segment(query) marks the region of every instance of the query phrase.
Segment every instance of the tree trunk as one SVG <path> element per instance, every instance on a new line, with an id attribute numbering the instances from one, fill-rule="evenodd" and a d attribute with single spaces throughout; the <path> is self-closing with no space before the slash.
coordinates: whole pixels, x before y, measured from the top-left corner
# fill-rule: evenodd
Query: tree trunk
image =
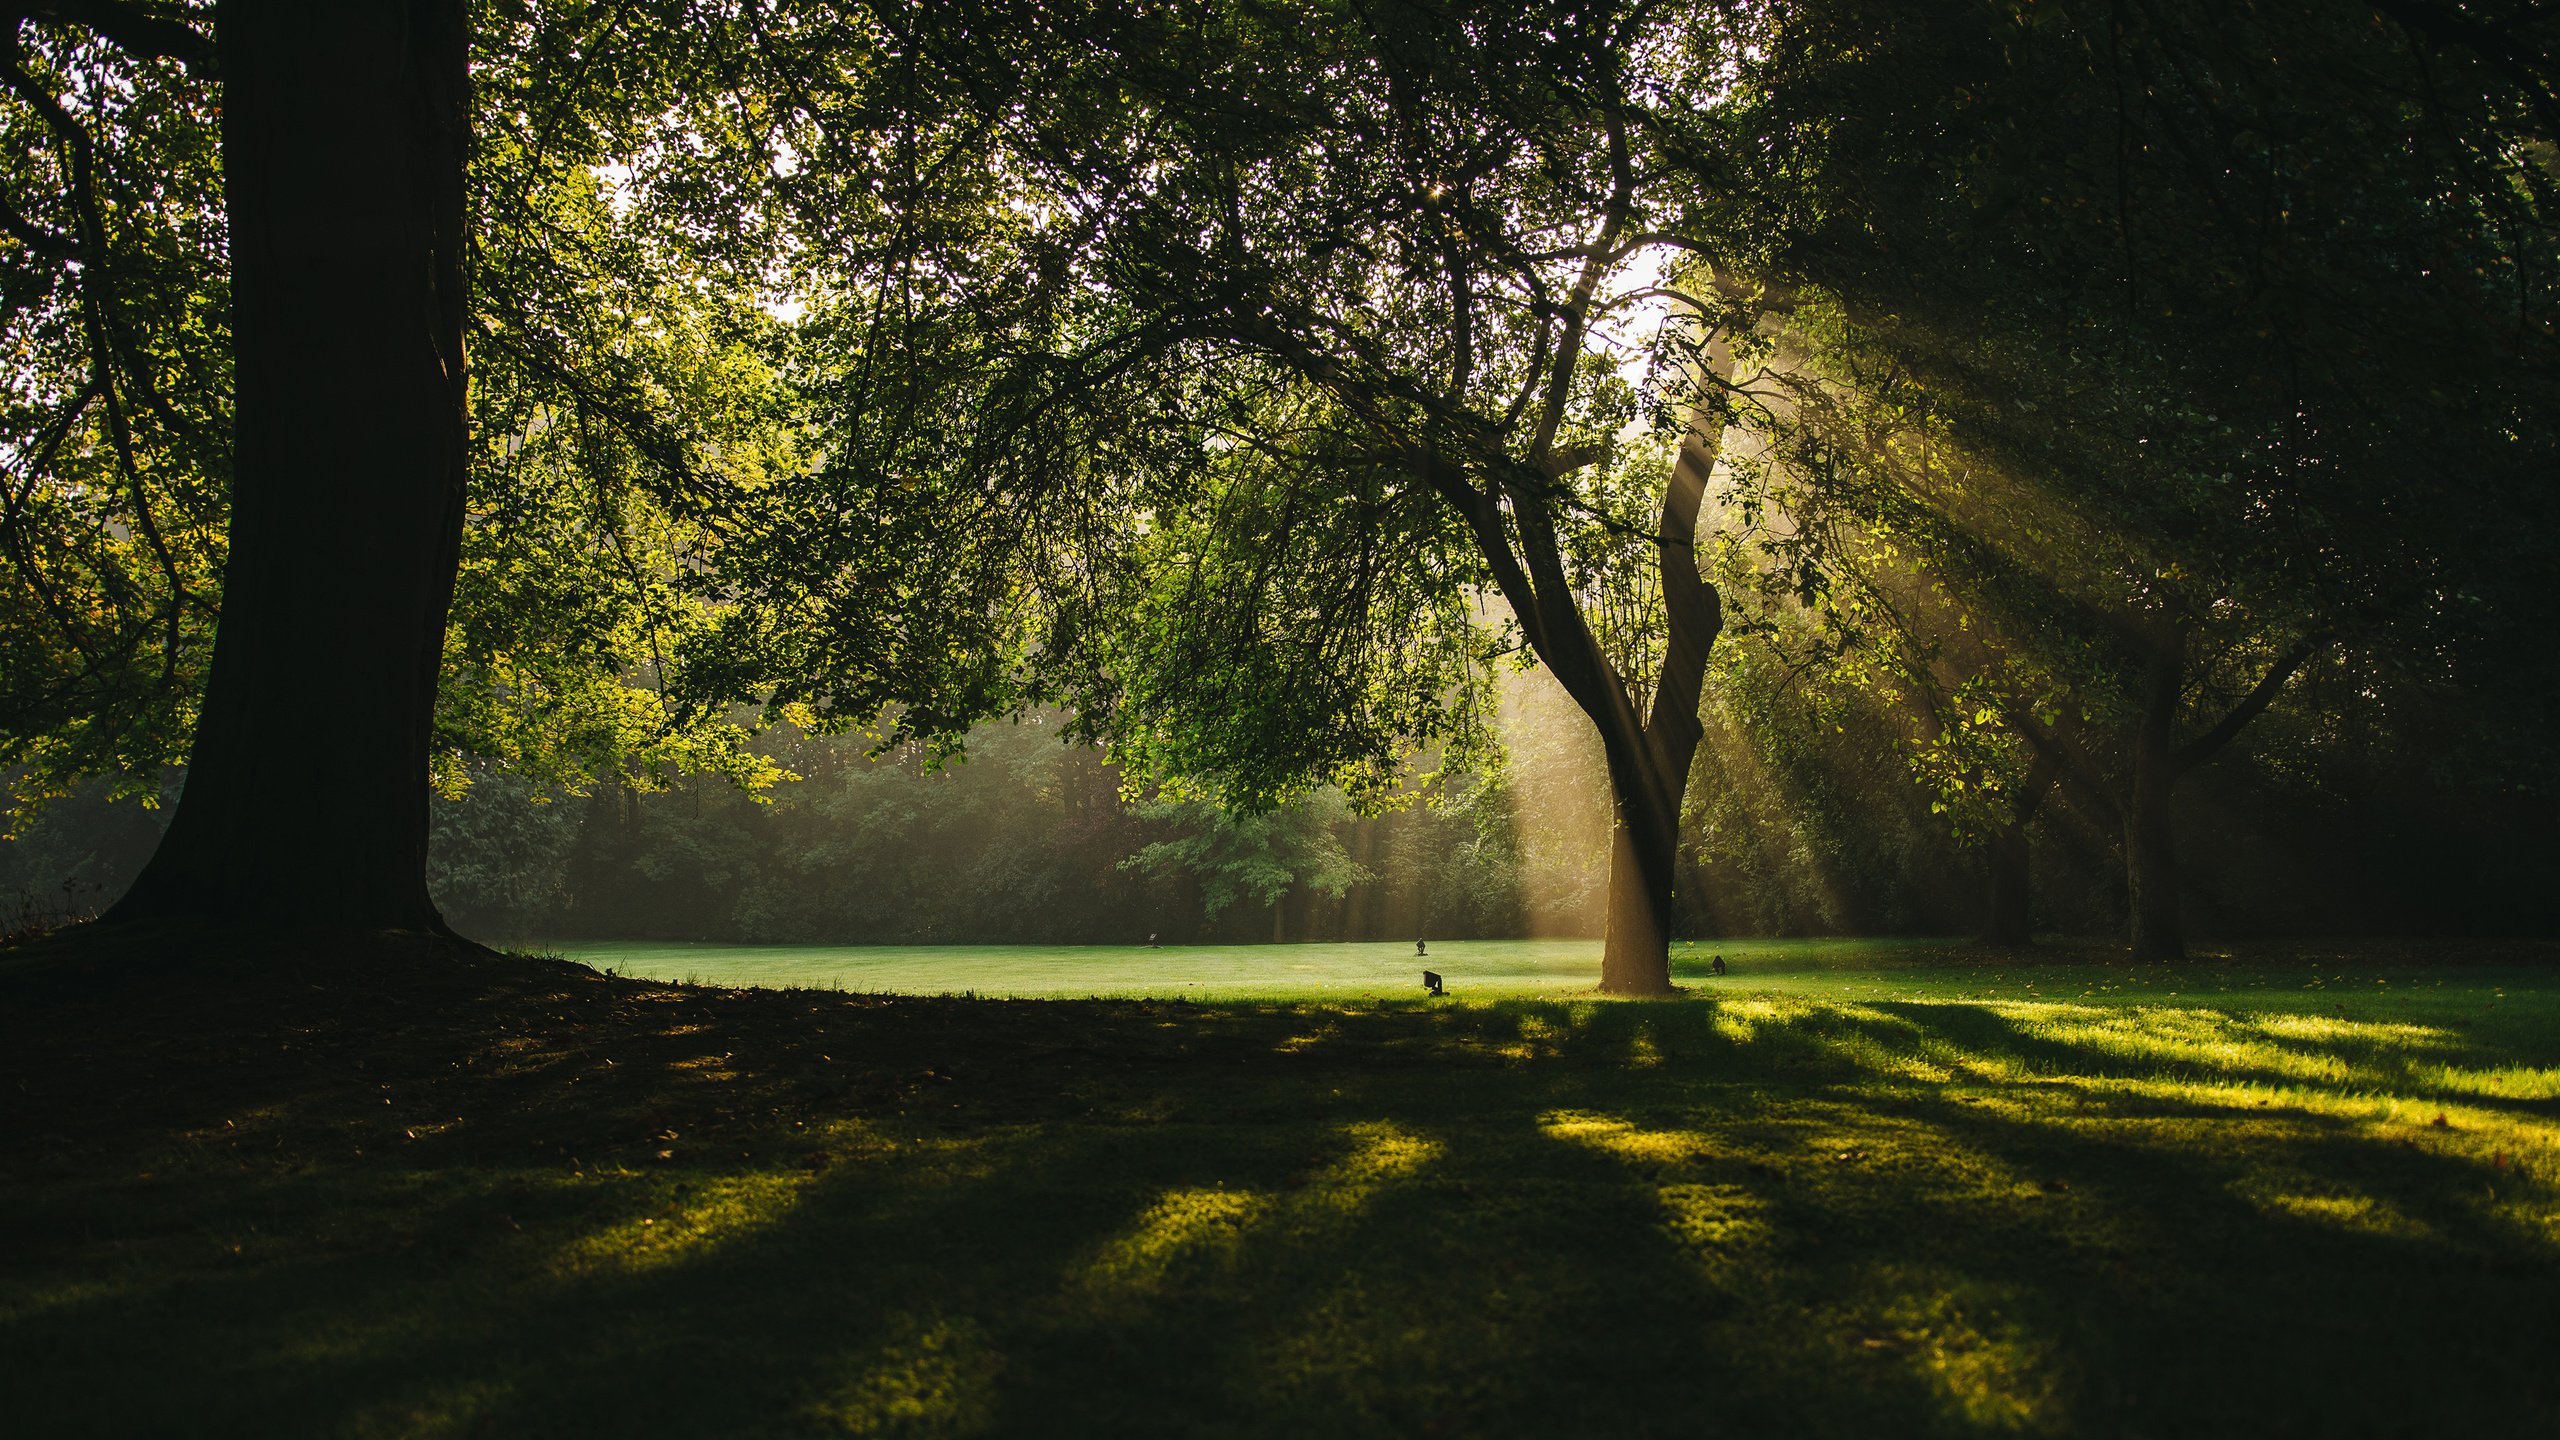
<path id="1" fill-rule="evenodd" d="M 1989 946 L 2022 947 L 2032 943 L 2030 826 L 2043 801 L 2061 774 L 2061 766 L 2053 757 L 2039 750 L 2019 785 L 2004 822 L 1985 845 L 1983 855 L 1986 885 L 1981 942 Z"/>
<path id="2" fill-rule="evenodd" d="M 1981 943 L 1998 947 L 2024 947 L 2032 942 L 2030 899 L 2031 853 L 2027 822 L 2019 819 L 2001 827 L 1983 847 L 1986 887 Z"/>
<path id="3" fill-rule="evenodd" d="M 1551 408 L 1524 484 L 1521 468 L 1504 456 L 1498 489 L 1478 490 L 1462 470 L 1424 451 L 1424 475 L 1464 518 L 1530 646 L 1599 732 L 1607 757 L 1615 806 L 1609 906 L 1600 989 L 1611 994 L 1660 995 L 1672 992 L 1667 954 L 1673 914 L 1672 874 L 1689 768 L 1703 733 L 1700 710 L 1707 657 L 1722 624 L 1720 597 L 1698 568 L 1695 543 L 1697 525 L 1722 436 L 1711 409 L 1695 411 L 1663 492 L 1656 549 L 1667 636 L 1648 715 L 1638 715 L 1633 689 L 1597 643 L 1563 563 L 1550 508 L 1563 474 L 1606 457 L 1578 446 L 1570 455 L 1549 449 L 1563 411 Z M 1703 363 L 1708 373 L 1729 381 L 1734 362 L 1724 337 L 1709 335 Z M 1570 303 L 1586 304 L 1600 273 L 1594 262 Z M 1561 404 L 1570 363 L 1560 360 L 1550 405 Z"/>
<path id="4" fill-rule="evenodd" d="M 236 374 L 235 480 L 221 623 L 184 789 L 163 844 L 111 919 L 172 918 L 442 931 L 425 882 L 430 724 L 458 558 L 465 476 L 464 243 L 468 6 L 464 0 L 343 0 L 321 5 L 225 0 L 217 7 Z"/>
<path id="5" fill-rule="evenodd" d="M 1707 659 L 1721 628 L 1721 598 L 1698 570 L 1693 541 L 1719 439 L 1693 432 L 1684 439 L 1666 486 L 1659 524 L 1658 575 L 1666 616 L 1666 641 L 1649 714 L 1638 728 L 1633 707 L 1613 682 L 1605 689 L 1616 702 L 1591 715 L 1603 733 L 1615 802 L 1608 911 L 1601 988 L 1606 994 L 1671 994 L 1668 948 L 1673 926 L 1673 884 L 1681 810 L 1696 749 L 1704 736 L 1700 713 Z"/>
<path id="6" fill-rule="evenodd" d="M 1667 949 L 1672 930 L 1673 878 L 1677 836 L 1676 824 L 1666 828 L 1656 818 L 1665 806 L 1660 795 L 1629 795 L 1635 787 L 1659 788 L 1652 776 L 1634 776 L 1620 781 L 1613 766 L 1614 814 L 1601 991 L 1621 995 L 1664 995 L 1672 992 Z M 1677 817 L 1676 791 L 1668 806 Z"/>
<path id="7" fill-rule="evenodd" d="M 2176 961 L 2184 958 L 2178 869 L 2174 841 L 2174 791 L 2180 768 L 2171 741 L 2184 678 L 2186 634 L 2182 626 L 2164 622 L 2152 629 L 2134 738 L 2132 770 L 2124 814 L 2131 957 L 2139 961 Z"/>

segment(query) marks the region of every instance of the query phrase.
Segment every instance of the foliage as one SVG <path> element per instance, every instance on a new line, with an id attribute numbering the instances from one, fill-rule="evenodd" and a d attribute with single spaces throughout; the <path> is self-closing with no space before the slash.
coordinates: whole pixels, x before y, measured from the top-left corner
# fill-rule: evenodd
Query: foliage
<path id="1" fill-rule="evenodd" d="M 2185 732 L 2210 739 L 2264 677 L 2292 677 L 2295 654 L 2370 681 L 2351 730 L 2392 726 L 2384 691 L 2529 689 L 2539 682 L 2502 667 L 2503 632 L 2546 625 L 2549 595 L 2512 582 L 2531 562 L 2513 547 L 2548 524 L 2554 384 L 2550 175 L 2534 83 L 2469 51 L 2410 42 L 2429 6 L 2277 14 L 2215 6 L 1881 7 L 1833 3 L 1776 10 L 1732 114 L 1792 165 L 1747 201 L 1743 256 L 1783 280 L 1782 351 L 1737 392 L 1745 418 L 1768 442 L 1731 466 L 1728 591 L 1757 605 L 1745 630 L 1789 653 L 1808 684 L 1875 693 L 1911 711 L 1910 764 L 1958 835 L 1974 839 L 2015 821 L 2033 748 L 2068 755 L 2080 785 L 2120 785 L 2145 658 L 2165 626 L 2189 639 Z M 2276 700 L 2306 703 L 2299 677 Z"/>
<path id="2" fill-rule="evenodd" d="M 1187 833 L 1150 843 L 1123 863 L 1124 867 L 1160 876 L 1187 875 L 1197 880 L 1203 919 L 1210 921 L 1241 898 L 1274 908 L 1295 887 L 1339 899 L 1354 884 L 1375 877 L 1351 860 L 1334 829 L 1349 814 L 1337 795 L 1321 794 L 1313 801 L 1274 811 L 1238 814 L 1204 802 L 1159 800 L 1142 803 L 1135 812 L 1140 819 L 1169 825 Z"/>
<path id="3" fill-rule="evenodd" d="M 0 456 L 0 762 L 19 776 L 21 795 L 61 794 L 76 777 L 104 773 L 147 802 L 156 792 L 161 768 L 182 754 L 218 607 L 229 449 L 229 365 L 213 88 L 172 59 L 143 59 L 81 30 L 28 25 L 14 11 L 0 25 L 0 231 Z"/>
<path id="4" fill-rule="evenodd" d="M 812 816 L 923 815 L 870 782 L 948 755 L 988 716 L 1038 714 L 1107 749 L 1117 785 L 1190 807 L 1151 872 L 1345 877 L 1378 862 L 1317 834 L 1453 840 L 1477 877 L 1543 870 L 1573 912 L 1596 869 L 1537 860 L 1561 831 L 1508 829 L 1542 778 L 1498 763 L 1506 661 L 1545 668 L 1603 736 L 1573 762 L 1604 781 L 1628 771 L 1633 720 L 1705 718 L 1717 741 L 1686 794 L 1686 849 L 1691 923 L 1813 927 L 1928 914 L 1945 856 L 1920 825 L 1972 842 L 2015 822 L 2043 747 L 2119 776 L 2144 652 L 2164 626 L 2191 644 L 2182 718 L 2203 733 L 2273 674 L 2276 706 L 2234 795 L 2397 796 L 2375 754 L 2438 753 L 2487 811 L 2520 815 L 2549 784 L 2546 536 L 2554 518 L 2554 21 L 2494 0 L 2314 7 L 1846 0 L 1393 11 L 1301 3 L 897 6 L 485 0 L 474 8 L 472 495 L 436 724 L 438 771 L 459 836 L 528 847 L 522 895 L 457 853 L 445 873 L 510 917 L 581 903 L 560 848 L 688 774 L 755 790 L 816 764 L 806 812 L 711 804 L 724 835 L 622 857 L 679 891 L 771 843 L 834 855 Z M 227 499 L 227 308 L 208 9 L 162 4 L 19 7 L 5 18 L 1 243 L 0 763 L 27 808 L 95 776 L 151 804 L 182 759 L 216 615 Z M 1675 629 L 1720 600 L 1714 695 L 1661 702 Z M 852 896 L 931 877 L 873 852 L 809 862 L 794 884 Z M 1427 816 L 1370 831 L 1290 805 L 1337 792 L 1363 816 L 1414 801 L 1414 757 L 1446 775 Z M 1682 456 L 1717 468 L 1698 539 L 1668 505 Z M 801 931 L 888 922 L 886 909 L 770 900 Z M 1468 882 L 1470 924 L 1526 924 L 1517 884 Z M 1031 897 L 1093 884 L 1062 858 L 988 879 Z M 1929 822 L 1885 778 L 1887 753 L 1921 782 Z M 1720 592 L 1672 600 L 1694 554 Z"/>
<path id="5" fill-rule="evenodd" d="M 790 127 L 816 68 L 850 83 L 887 41 L 869 14 L 826 4 L 736 8 L 681 0 L 606 6 L 571 0 L 489 0 L 475 7 L 471 170 L 473 431 L 470 511 L 437 722 L 437 783 L 457 790 L 494 758 L 504 772 L 579 789 L 604 780 L 657 785 L 671 772 L 718 773 L 750 788 L 777 778 L 746 746 L 745 716 L 680 689 L 678 672 L 734 595 L 712 561 L 752 519 L 747 499 L 810 467 L 808 409 L 784 319 L 793 293 L 821 283 L 775 258 L 815 253 L 792 223 L 875 181 L 882 168 L 830 167 L 827 193 L 784 184 L 802 154 L 844 156 Z M 6 174 L 10 400 L 0 416 L 9 462 L 0 604 L 0 754 L 27 799 L 62 793 L 78 775 L 110 772 L 147 801 L 186 749 L 212 631 L 228 502 L 228 345 L 213 69 L 206 6 L 97 6 L 10 13 L 0 122 L 13 137 Z M 860 91 L 873 122 L 937 100 L 888 85 Z M 829 284 L 857 285 L 867 273 L 848 260 Z M 898 698 L 874 693 L 857 719 Z"/>

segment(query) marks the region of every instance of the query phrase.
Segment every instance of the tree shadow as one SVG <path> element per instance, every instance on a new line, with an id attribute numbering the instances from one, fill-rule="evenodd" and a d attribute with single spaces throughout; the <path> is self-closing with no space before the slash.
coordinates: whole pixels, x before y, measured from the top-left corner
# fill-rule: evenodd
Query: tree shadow
<path id="1" fill-rule="evenodd" d="M 0 1290 L 0 1362 L 59 1428 L 697 1433 L 1315 1433 L 2368 1434 L 2549 1426 L 2554 1263 L 2549 1186 L 2310 1104 L 2255 1111 L 2177 1089 L 2200 1069 L 2055 1036 L 2000 1008 L 1719 996 L 1656 1006 L 1585 1001 L 1307 1006 L 905 1001 L 542 982 L 517 985 L 466 1025 L 398 1024 L 402 1007 L 268 994 L 225 1042 L 307 1046 L 243 1068 L 186 1039 L 203 1009 L 122 1010 L 118 1079 L 85 1099 L 67 1059 L 111 1050 L 96 1030 L 13 1024 L 0 1038 L 64 1064 L 35 1087 L 55 1111 L 18 1131 L 39 1166 L 0 1186 L 0 1218 L 55 1253 Z M 111 1127 L 133 1086 L 185 1088 L 140 1126 Z M 2460 1048 L 2463 1064 L 2548 1063 L 2527 1047 Z M 2277 1083 L 2243 1062 L 2213 1083 Z"/>

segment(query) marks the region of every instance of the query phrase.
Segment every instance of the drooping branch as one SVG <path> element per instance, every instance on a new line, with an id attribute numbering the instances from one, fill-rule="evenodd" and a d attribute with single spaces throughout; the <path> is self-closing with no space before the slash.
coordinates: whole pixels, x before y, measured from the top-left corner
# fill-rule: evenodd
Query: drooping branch
<path id="1" fill-rule="evenodd" d="M 2461 6 L 2436 0 L 2375 0 L 2374 8 L 2413 37 L 2430 45 L 2466 51 L 2516 88 L 2550 138 L 2560 138 L 2560 55 L 2534 49 L 2516 37 L 2513 25 L 2488 24 L 2465 13 Z"/>
<path id="2" fill-rule="evenodd" d="M 120 378 L 109 318 L 117 303 L 112 270 L 105 262 L 109 250 L 104 211 L 97 194 L 96 142 L 75 116 L 24 65 L 25 50 L 15 22 L 0 30 L 0 82 L 36 111 L 61 148 L 70 184 L 70 197 L 78 224 L 77 248 L 89 258 L 76 291 L 83 335 L 88 346 L 93 388 L 104 415 L 110 448 L 132 497 L 134 525 L 159 565 L 170 591 L 160 684 L 174 681 L 186 607 L 197 600 L 156 519 L 118 384 Z"/>
<path id="3" fill-rule="evenodd" d="M 2208 731 L 2174 750 L 2171 761 L 2176 774 L 2182 776 L 2198 767 L 2225 746 L 2271 705 L 2284 686 L 2327 638 L 2323 633 L 2302 637 L 2281 653 L 2252 690 Z"/>
<path id="4" fill-rule="evenodd" d="M 177 8 L 128 0 L 0 0 L 0 23 L 12 28 L 28 19 L 83 28 L 115 45 L 129 56 L 140 60 L 173 59 L 200 77 L 211 78 L 217 74 L 216 48 L 211 36 L 177 17 Z"/>

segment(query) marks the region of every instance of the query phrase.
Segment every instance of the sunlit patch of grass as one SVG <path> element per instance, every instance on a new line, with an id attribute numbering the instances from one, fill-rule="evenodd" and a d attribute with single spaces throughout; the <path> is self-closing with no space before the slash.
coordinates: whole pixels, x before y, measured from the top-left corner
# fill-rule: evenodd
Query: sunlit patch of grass
<path id="1" fill-rule="evenodd" d="M 2205 1072 L 2258 1073 L 2296 1083 L 2343 1084 L 2357 1077 L 2358 1052 L 2398 1048 L 2426 1034 L 2424 1027 L 2338 1020 L 2325 1017 L 2271 1017 L 2230 1014 L 2219 1010 L 2151 1005 L 2121 1008 L 2068 1004 L 2008 1004 L 1996 1007 L 2031 1035 L 2122 1061 Z"/>
<path id="2" fill-rule="evenodd" d="M 2230 1112 L 2235 1116 L 2312 1116 L 2354 1123 L 2359 1134 L 2477 1160 L 2506 1155 L 2519 1174 L 2560 1165 L 2560 1119 L 2449 1099 L 2430 1084 L 2414 1095 L 2380 1077 L 2351 1070 L 2338 1083 L 2327 1085 L 2201 1076 L 2190 1080 L 2103 1075 L 2054 1075 L 2049 1083 L 2091 1096 L 2118 1096 Z"/>
<path id="3" fill-rule="evenodd" d="M 2413 1078 L 2432 1089 L 2505 1101 L 2560 1101 L 2560 1067 L 2542 1068 L 2514 1066 L 2474 1069 L 2453 1065 L 2434 1065 L 2415 1070 Z"/>
<path id="4" fill-rule="evenodd" d="M 1552 1057 L 1570 1037 L 1570 1030 L 1537 1013 L 1523 1012 L 1513 1018 L 1514 1041 L 1499 1046 L 1497 1052 L 1508 1061 L 1523 1062 Z"/>
<path id="5" fill-rule="evenodd" d="M 1775 1232 L 1768 1217 L 1769 1203 L 1745 1184 L 1674 1183 L 1658 1186 L 1655 1193 L 1661 1207 L 1665 1232 L 1692 1260 L 1714 1273 L 1731 1273 L 1743 1266 L 1746 1252 L 1762 1249 L 1774 1242 Z"/>
<path id="6" fill-rule="evenodd" d="M 1932 1049 L 1958 1064 L 1962 1063 L 1951 1047 L 1915 1044 L 1923 1035 L 1922 1027 L 1910 1019 L 1868 1005 L 1851 1003 L 1825 1007 L 1817 1033 L 1824 1048 L 1862 1070 L 1908 1080 L 1943 1083 L 1956 1077 L 1955 1065 L 1939 1062 L 1925 1053 Z"/>
<path id="7" fill-rule="evenodd" d="M 1289 1208 L 1300 1212 L 1315 1207 L 1349 1214 L 1364 1207 L 1385 1187 L 1409 1181 L 1444 1152 L 1441 1144 L 1387 1120 L 1359 1122 L 1344 1128 L 1343 1135 L 1350 1143 L 1344 1154 L 1309 1177 Z"/>
<path id="8" fill-rule="evenodd" d="M 1340 1138 L 1349 1144 L 1336 1159 L 1291 1183 L 1274 1189 L 1180 1187 L 1161 1193 L 1125 1230 L 1109 1239 L 1070 1273 L 1069 1290 L 1095 1298 L 1161 1291 L 1174 1271 L 1228 1259 L 1251 1231 L 1264 1226 L 1292 1234 L 1339 1223 L 1357 1215 L 1382 1188 L 1410 1180 L 1442 1152 L 1440 1144 L 1387 1122 L 1363 1122 L 1344 1127 Z"/>
<path id="9" fill-rule="evenodd" d="M 1127 1231 L 1106 1242 L 1092 1259 L 1078 1268 L 1072 1287 L 1096 1296 L 1158 1290 L 1176 1265 L 1210 1252 L 1228 1250 L 1237 1244 L 1246 1225 L 1269 1207 L 1269 1198 L 1256 1192 L 1190 1188 L 1166 1191 L 1142 1212 Z"/>
<path id="10" fill-rule="evenodd" d="M 2348 1043 L 2399 1050 L 2456 1048 L 2460 1042 L 2451 1032 L 2440 1027 L 2410 1023 L 2347 1019 L 2324 1015 L 2280 1014 L 2254 1014 L 2239 1020 L 2240 1025 L 2275 1038 L 2322 1044 Z"/>
<path id="11" fill-rule="evenodd" d="M 1535 1011 L 1523 1010 L 1517 1014 L 1513 1022 L 1515 1033 L 1524 1040 L 1545 1045 L 1555 1045 L 1568 1037 L 1568 1030 L 1547 1015 Z"/>
<path id="12" fill-rule="evenodd" d="M 1895 1295 L 1882 1306 L 1870 1331 L 1853 1338 L 1856 1348 L 1894 1356 L 1928 1383 L 1947 1413 L 1978 1429 L 2007 1433 L 2050 1433 L 2061 1429 L 2070 1370 L 2052 1336 L 2029 1326 L 2018 1313 L 2027 1297 L 2019 1287 L 1987 1287 L 1960 1275 L 1925 1272 L 1881 1275 L 1877 1287 Z"/>
<path id="13" fill-rule="evenodd" d="M 1315 1023 L 1288 1036 L 1274 1047 L 1277 1052 L 1287 1054 L 1303 1054 L 1341 1038 L 1343 1012 L 1327 1007 L 1308 1007 L 1305 1018 Z"/>
<path id="14" fill-rule="evenodd" d="M 1737 1045 L 1748 1045 L 1756 1039 L 1762 1027 L 1800 1019 L 1812 1013 L 1814 1007 L 1805 1001 L 1748 994 L 1720 996 L 1713 1015 L 1713 1028 L 1721 1036 Z"/>
<path id="15" fill-rule="evenodd" d="M 778 1224 L 799 1203 L 810 1180 L 805 1176 L 756 1171 L 670 1185 L 644 1210 L 584 1236 L 563 1251 L 556 1264 L 568 1273 L 607 1271 L 639 1272 L 702 1258 L 707 1252 Z"/>
<path id="16" fill-rule="evenodd" d="M 2408 1241 L 2438 1240 L 2438 1232 L 2386 1200 L 2290 1167 L 2271 1167 L 2251 1172 L 2233 1185 L 2233 1190 L 2262 1212 L 2364 1235 Z"/>
<path id="17" fill-rule="evenodd" d="M 901 1434 L 962 1434 L 983 1432 L 996 1412 L 1002 1361 L 986 1344 L 977 1324 L 940 1316 L 902 1313 L 889 1320 L 890 1339 L 875 1348 L 840 1362 L 843 1375 L 803 1408 L 801 1416 L 828 1433 L 862 1436 Z"/>
<path id="18" fill-rule="evenodd" d="M 1717 1154 L 1719 1149 L 1705 1136 L 1688 1130 L 1642 1129 L 1620 1118 L 1580 1112 L 1553 1112 L 1539 1118 L 1540 1129 L 1550 1137 L 1600 1151 L 1621 1160 L 1658 1165 L 1690 1164 Z"/>
<path id="19" fill-rule="evenodd" d="M 1625 1062 L 1638 1069 L 1655 1069 L 1663 1064 L 1664 1056 L 1660 1045 L 1650 1027 L 1639 1027 L 1630 1038 Z"/>

